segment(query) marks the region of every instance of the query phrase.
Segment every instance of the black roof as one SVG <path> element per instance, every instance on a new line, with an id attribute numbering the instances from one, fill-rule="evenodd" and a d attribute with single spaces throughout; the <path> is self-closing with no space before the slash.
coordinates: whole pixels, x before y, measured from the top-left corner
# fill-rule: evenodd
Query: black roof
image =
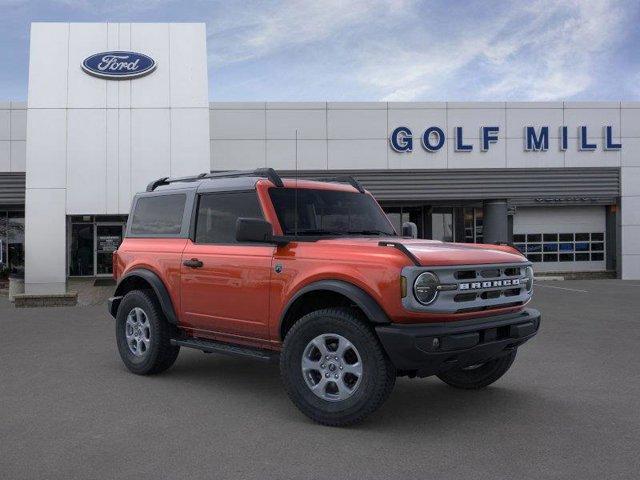
<path id="1" fill-rule="evenodd" d="M 253 188 L 257 180 L 264 178 L 268 179 L 277 187 L 284 187 L 283 181 L 279 174 L 272 168 L 260 168 L 255 170 L 239 171 L 213 172 L 205 173 L 193 176 L 171 178 L 169 177 L 162 177 L 148 184 L 145 192 L 152 192 L 156 190 L 167 190 L 191 188 L 195 189 L 205 183 L 212 187 L 236 189 L 241 188 Z M 360 183 L 352 177 L 346 175 L 346 177 L 317 179 L 323 181 L 330 181 L 345 182 L 350 184 L 360 192 L 364 193 L 364 189 Z"/>

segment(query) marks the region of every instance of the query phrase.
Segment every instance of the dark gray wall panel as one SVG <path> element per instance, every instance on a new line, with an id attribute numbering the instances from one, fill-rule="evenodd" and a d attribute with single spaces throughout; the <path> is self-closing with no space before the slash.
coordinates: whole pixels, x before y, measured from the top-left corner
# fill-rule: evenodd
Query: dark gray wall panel
<path id="1" fill-rule="evenodd" d="M 13 206 L 24 205 L 25 201 L 25 173 L 0 173 L 0 207 L 5 206 Z"/>
<path id="2" fill-rule="evenodd" d="M 299 173 L 300 177 L 312 177 L 323 178 L 344 175 L 351 175 L 357 179 L 381 201 L 424 200 L 422 201 L 508 199 L 510 203 L 518 205 L 565 204 L 604 204 L 615 203 L 620 194 L 620 168 L 613 168 L 497 169 L 469 170 L 465 169 L 433 170 L 371 170 L 305 171 Z M 293 171 L 282 171 L 281 176 L 295 176 Z"/>

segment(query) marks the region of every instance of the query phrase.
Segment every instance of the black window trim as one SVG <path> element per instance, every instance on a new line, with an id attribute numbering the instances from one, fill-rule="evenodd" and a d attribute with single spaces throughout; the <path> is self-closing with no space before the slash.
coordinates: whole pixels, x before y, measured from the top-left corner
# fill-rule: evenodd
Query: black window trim
<path id="1" fill-rule="evenodd" d="M 138 194 L 134 196 L 130 213 L 127 220 L 125 234 L 125 238 L 188 238 L 189 231 L 189 227 L 192 205 L 195 195 L 194 189 L 175 189 L 177 190 L 147 192 Z M 155 233 L 157 234 L 145 233 L 143 234 L 131 232 L 134 214 L 139 200 L 143 198 L 161 196 L 168 196 L 171 195 L 185 195 L 185 204 L 181 224 L 181 228 L 179 234 Z"/>
<path id="2" fill-rule="evenodd" d="M 210 245 L 233 246 L 265 246 L 275 248 L 275 245 L 258 242 L 234 242 L 230 243 L 226 242 L 197 242 L 196 239 L 197 224 L 201 198 L 204 196 L 216 196 L 234 194 L 240 194 L 247 193 L 255 195 L 256 201 L 261 214 L 259 218 L 266 219 L 258 194 L 257 189 L 229 189 L 231 190 L 217 191 L 204 191 L 196 193 L 193 205 L 191 219 L 189 227 L 189 239 L 196 245 Z"/>

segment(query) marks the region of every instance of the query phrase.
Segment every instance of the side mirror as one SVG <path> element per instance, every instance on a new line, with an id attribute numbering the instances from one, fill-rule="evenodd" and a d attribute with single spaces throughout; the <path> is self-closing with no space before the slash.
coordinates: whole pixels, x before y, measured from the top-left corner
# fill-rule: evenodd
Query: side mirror
<path id="1" fill-rule="evenodd" d="M 267 222 L 266 220 L 255 218 L 238 218 L 236 222 L 236 240 L 239 242 L 247 242 L 270 243 L 273 241 L 273 231 L 271 223 Z"/>
<path id="2" fill-rule="evenodd" d="M 402 224 L 402 236 L 404 237 L 417 238 L 418 234 L 418 230 L 416 224 L 412 222 L 406 222 Z"/>

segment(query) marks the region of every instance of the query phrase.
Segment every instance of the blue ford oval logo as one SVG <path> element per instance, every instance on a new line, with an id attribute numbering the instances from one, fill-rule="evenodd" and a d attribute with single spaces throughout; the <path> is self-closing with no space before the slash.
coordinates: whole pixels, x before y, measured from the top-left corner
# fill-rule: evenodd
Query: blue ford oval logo
<path id="1" fill-rule="evenodd" d="M 156 68 L 156 62 L 150 57 L 146 55 L 134 52 L 122 51 L 112 51 L 94 54 L 88 57 L 82 62 L 82 68 L 86 73 L 100 78 L 111 79 L 130 79 L 140 77 L 150 73 Z"/>

